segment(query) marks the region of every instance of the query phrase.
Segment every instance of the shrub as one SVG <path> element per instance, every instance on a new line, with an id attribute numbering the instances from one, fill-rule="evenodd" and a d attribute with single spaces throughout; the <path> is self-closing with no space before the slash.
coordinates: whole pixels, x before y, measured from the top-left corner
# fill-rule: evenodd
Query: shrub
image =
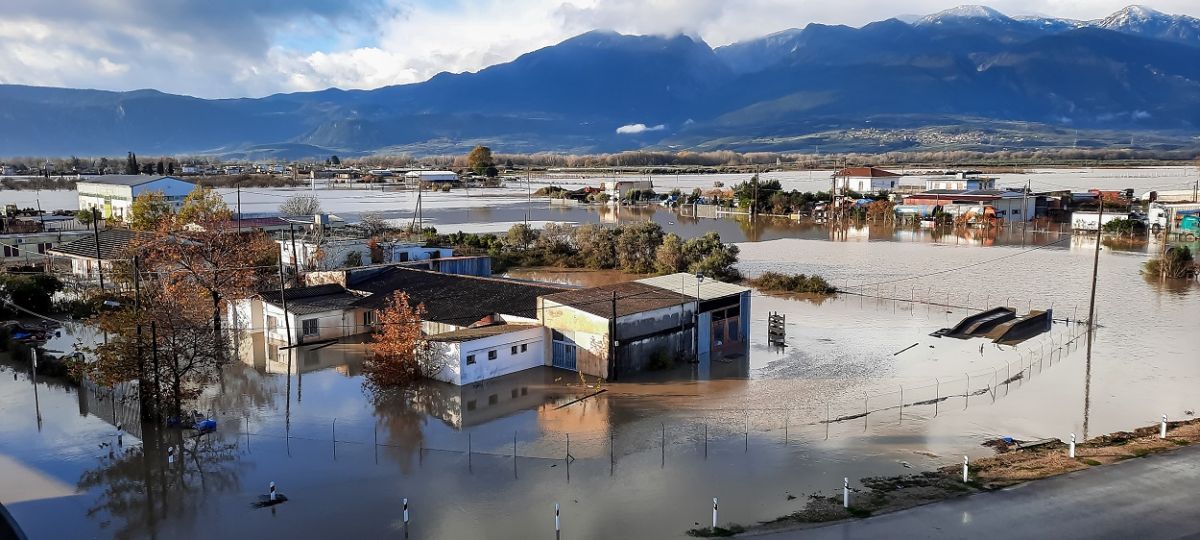
<path id="1" fill-rule="evenodd" d="M 770 291 L 779 291 L 799 293 L 830 294 L 836 292 L 836 288 L 832 286 L 823 278 L 817 275 L 807 276 L 803 274 L 790 275 L 774 272 L 766 272 L 756 278 L 751 279 L 750 283 L 761 290 Z"/>

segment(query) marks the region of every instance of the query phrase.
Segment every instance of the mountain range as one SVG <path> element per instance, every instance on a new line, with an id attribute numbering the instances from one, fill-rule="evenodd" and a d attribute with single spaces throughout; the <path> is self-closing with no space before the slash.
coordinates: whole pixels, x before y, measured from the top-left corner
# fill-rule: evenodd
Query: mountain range
<path id="1" fill-rule="evenodd" d="M 327 90 L 235 99 L 202 99 L 147 90 L 125 92 L 0 85 L 0 155 L 207 154 L 254 158 L 293 158 L 385 152 L 456 153 L 482 142 L 501 152 L 601 152 L 640 148 L 753 151 L 872 150 L 1025 148 L 1074 143 L 1106 146 L 1137 132 L 1163 149 L 1195 145 L 1200 128 L 1200 20 L 1133 5 L 1101 20 L 1081 21 L 1043 17 L 1010 17 L 985 6 L 963 6 L 905 22 L 894 18 L 856 27 L 813 24 L 714 49 L 689 36 L 633 36 L 595 30 L 474 73 L 441 73 L 424 82 L 365 90 Z"/>

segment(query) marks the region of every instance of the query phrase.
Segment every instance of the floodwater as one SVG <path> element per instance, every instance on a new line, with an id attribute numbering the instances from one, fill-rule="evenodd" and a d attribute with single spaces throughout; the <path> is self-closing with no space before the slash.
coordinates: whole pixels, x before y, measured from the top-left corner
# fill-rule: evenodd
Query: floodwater
<path id="1" fill-rule="evenodd" d="M 360 537 L 398 536 L 403 533 L 402 500 L 409 499 L 411 538 L 553 538 L 554 504 L 560 503 L 564 538 L 672 538 L 711 520 L 711 498 L 720 498 L 720 522 L 753 523 L 799 510 L 810 492 L 836 493 L 842 479 L 901 473 L 959 463 L 962 455 L 987 455 L 983 440 L 1006 435 L 1024 439 L 1102 433 L 1154 423 L 1162 413 L 1178 419 L 1197 409 L 1200 285 L 1148 279 L 1139 270 L 1159 246 L 1106 243 L 1100 253 L 1097 298 L 1098 321 L 1089 364 L 1081 326 L 1064 320 L 1086 318 L 1095 240 L 1050 232 L 1002 231 L 946 233 L 878 227 L 826 228 L 783 221 L 685 220 L 661 208 L 622 209 L 617 215 L 591 208 L 554 208 L 535 204 L 530 219 L 610 222 L 650 218 L 687 237 L 715 229 L 741 247 L 740 268 L 750 276 L 769 270 L 821 274 L 848 293 L 821 299 L 754 293 L 749 354 L 605 384 L 552 368 L 536 369 L 465 388 L 427 382 L 399 395 L 376 397 L 362 388 L 362 345 L 346 344 L 272 357 L 250 354 L 229 369 L 197 407 L 217 414 L 218 432 L 197 439 L 148 430 L 114 450 L 116 404 L 93 399 L 54 381 L 32 383 L 27 364 L 4 360 L 0 375 L 0 499 L 32 538 Z M 1050 332 L 1014 347 L 928 335 L 972 312 L 998 305 L 1025 310 L 1053 308 L 1057 321 Z M 522 200 L 488 208 L 427 208 L 426 215 L 445 223 L 520 221 L 528 208 Z M 583 285 L 630 278 L 621 274 L 535 269 L 513 275 Z M 786 316 L 787 348 L 765 344 L 768 313 Z M 273 480 L 290 501 L 269 509 L 250 508 Z M 168 465 L 165 447 L 182 444 L 183 457 Z"/>

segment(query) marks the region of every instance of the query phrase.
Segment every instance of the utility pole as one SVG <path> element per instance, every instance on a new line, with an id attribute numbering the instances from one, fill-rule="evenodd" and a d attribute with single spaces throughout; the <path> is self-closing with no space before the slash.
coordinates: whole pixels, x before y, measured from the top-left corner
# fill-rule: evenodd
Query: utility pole
<path id="1" fill-rule="evenodd" d="M 282 254 L 281 254 L 279 266 L 279 288 L 281 304 L 283 311 L 283 317 L 285 324 L 285 330 L 288 344 L 289 364 L 292 347 L 292 336 L 290 328 L 290 316 L 287 307 L 286 297 L 284 285 L 284 276 Z M 289 382 L 290 380 L 290 364 L 289 366 Z"/>
<path id="2" fill-rule="evenodd" d="M 299 281 L 300 269 L 299 260 L 295 236 L 294 224 L 289 223 L 290 240 L 291 246 L 291 251 L 296 277 Z M 314 229 L 317 225 L 316 220 L 317 220 L 316 216 L 313 217 L 314 223 Z M 280 259 L 282 265 L 282 249 Z"/>
<path id="3" fill-rule="evenodd" d="M 1028 217 L 1026 214 L 1028 197 L 1030 189 L 1030 181 L 1027 179 L 1027 184 L 1023 194 L 1023 199 L 1021 212 L 1023 224 L 1022 225 L 1022 247 L 1025 247 L 1025 237 L 1028 221 Z"/>
<path id="4" fill-rule="evenodd" d="M 1093 335 L 1095 327 L 1094 322 L 1096 290 L 1097 286 L 1099 253 L 1101 248 L 1103 215 L 1104 205 L 1103 194 L 1099 196 L 1100 203 L 1096 239 L 1097 243 L 1094 255 L 1093 272 L 1089 303 L 1088 318 L 1087 347 L 1085 363 L 1085 396 L 1084 407 L 1083 438 L 1087 439 L 1089 421 L 1090 399 L 1090 377 L 1092 353 Z"/>
<path id="5" fill-rule="evenodd" d="M 160 372 L 158 354 L 158 344 L 156 326 L 156 322 L 152 320 L 151 325 L 152 353 L 152 363 L 154 371 L 154 397 L 155 405 L 153 413 L 154 420 L 158 420 L 161 409 L 160 401 L 161 391 Z"/>
<path id="6" fill-rule="evenodd" d="M 617 291 L 612 291 L 611 308 L 611 318 L 609 328 L 609 359 L 613 381 L 618 379 L 618 364 L 616 354 L 618 343 L 616 334 L 617 324 Z"/>
<path id="7" fill-rule="evenodd" d="M 94 238 L 96 250 L 97 268 L 100 289 L 103 290 L 104 286 L 103 270 L 101 254 L 100 241 L 98 231 L 98 221 L 99 221 L 97 209 L 94 205 L 91 210 L 92 210 Z"/>
<path id="8" fill-rule="evenodd" d="M 238 229 L 239 235 L 242 231 L 242 214 L 240 198 L 240 180 L 237 184 L 237 197 L 236 201 L 237 207 L 237 213 Z"/>

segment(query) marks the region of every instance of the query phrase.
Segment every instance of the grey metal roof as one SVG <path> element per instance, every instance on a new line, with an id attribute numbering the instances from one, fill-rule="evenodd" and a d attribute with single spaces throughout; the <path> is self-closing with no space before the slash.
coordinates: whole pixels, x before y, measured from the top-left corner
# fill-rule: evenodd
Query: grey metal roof
<path id="1" fill-rule="evenodd" d="M 583 289 L 571 290 L 543 296 L 544 302 L 552 302 L 588 313 L 612 319 L 614 310 L 617 318 L 633 314 L 646 312 L 682 304 L 690 304 L 695 297 L 634 281 Z"/>
<path id="2" fill-rule="evenodd" d="M 532 319 L 537 318 L 537 297 L 562 291 L 561 287 L 504 279 L 457 275 L 399 267 L 392 267 L 360 277 L 351 279 L 347 286 L 353 290 L 371 294 L 355 302 L 355 307 L 378 309 L 385 307 L 393 291 L 405 291 L 413 305 L 424 304 L 426 320 L 462 326 L 466 326 L 496 313 Z"/>
<path id="3" fill-rule="evenodd" d="M 192 184 L 193 182 L 173 176 L 155 175 L 99 175 L 95 176 L 81 177 L 77 182 L 84 183 L 89 183 L 128 186 L 135 186 L 164 179 L 170 179 Z"/>
<path id="4" fill-rule="evenodd" d="M 126 229 L 109 229 L 99 231 L 100 260 L 120 259 L 128 257 L 130 244 L 137 238 L 138 234 Z M 50 254 L 96 260 L 97 256 L 97 235 L 92 234 L 67 243 L 61 244 L 48 250 Z"/>
<path id="5" fill-rule="evenodd" d="M 538 325 L 528 324 L 495 324 L 493 325 L 461 329 L 450 332 L 428 336 L 429 341 L 445 342 L 450 343 L 472 341 L 478 339 L 527 330 L 540 327 Z"/>
<path id="6" fill-rule="evenodd" d="M 709 300 L 738 295 L 751 290 L 750 288 L 709 278 L 699 281 L 694 274 L 686 273 L 677 273 L 668 275 L 639 279 L 637 282 L 679 293 L 702 300 Z"/>
<path id="7" fill-rule="evenodd" d="M 360 297 L 348 291 L 339 284 L 324 284 L 322 285 L 285 289 L 282 297 L 287 300 L 287 311 L 295 314 L 302 315 L 330 311 L 340 311 L 350 307 Z M 265 291 L 260 293 L 263 301 L 282 309 L 281 294 L 277 291 Z"/>

